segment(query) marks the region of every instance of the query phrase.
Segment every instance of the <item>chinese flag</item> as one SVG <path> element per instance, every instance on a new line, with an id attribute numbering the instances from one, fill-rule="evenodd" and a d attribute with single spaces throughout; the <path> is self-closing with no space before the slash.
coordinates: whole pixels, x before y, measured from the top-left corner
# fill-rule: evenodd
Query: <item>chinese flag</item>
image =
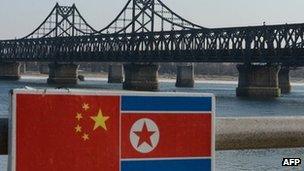
<path id="1" fill-rule="evenodd" d="M 89 96 L 57 95 L 35 95 L 17 94 L 16 99 L 17 104 L 16 115 L 16 153 L 18 154 L 16 160 L 16 170 L 21 171 L 82 171 L 86 170 L 91 171 L 118 171 L 119 169 L 119 109 L 120 100 L 118 96 Z"/>

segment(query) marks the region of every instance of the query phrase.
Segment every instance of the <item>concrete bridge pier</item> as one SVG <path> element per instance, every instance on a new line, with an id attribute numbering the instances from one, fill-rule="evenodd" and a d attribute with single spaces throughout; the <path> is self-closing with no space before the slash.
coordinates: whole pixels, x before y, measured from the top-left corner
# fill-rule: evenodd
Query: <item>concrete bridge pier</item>
<path id="1" fill-rule="evenodd" d="M 47 81 L 48 84 L 59 85 L 74 85 L 78 83 L 78 74 L 77 72 L 79 65 L 70 63 L 69 64 L 65 63 L 53 63 L 49 64 L 49 77 Z"/>
<path id="2" fill-rule="evenodd" d="M 279 72 L 279 76 L 278 74 L 279 80 L 279 86 L 281 90 L 281 91 L 283 94 L 287 94 L 291 92 L 291 88 L 290 79 L 289 72 L 290 72 L 289 68 L 284 67 L 283 66 Z"/>
<path id="3" fill-rule="evenodd" d="M 108 83 L 122 83 L 123 81 L 123 65 L 121 64 L 111 64 L 110 66 L 109 64 L 108 73 Z"/>
<path id="4" fill-rule="evenodd" d="M 25 63 L 21 63 L 20 66 L 20 73 L 25 74 L 27 71 L 27 64 Z"/>
<path id="5" fill-rule="evenodd" d="M 281 95 L 281 91 L 279 87 L 278 75 L 280 68 L 279 66 L 263 65 L 238 65 L 237 68 L 239 72 L 239 80 L 238 87 L 236 90 L 236 95 L 239 97 L 245 97 L 266 98 L 273 98 L 278 97 Z"/>
<path id="6" fill-rule="evenodd" d="M 38 67 L 39 69 L 40 74 L 49 74 L 49 67 L 47 63 L 40 63 Z"/>
<path id="7" fill-rule="evenodd" d="M 135 63 L 124 64 L 125 78 L 125 80 L 123 84 L 123 89 L 127 90 L 146 91 L 156 91 L 159 89 L 158 76 L 159 65 L 157 64 L 136 63 Z"/>
<path id="8" fill-rule="evenodd" d="M 20 79 L 20 63 L 16 62 L 0 62 L 0 79 L 3 80 L 16 80 Z"/>
<path id="9" fill-rule="evenodd" d="M 186 87 L 193 88 L 194 86 L 194 65 L 191 63 L 187 63 L 189 64 L 183 64 L 177 65 L 177 78 L 175 86 L 178 87 Z"/>

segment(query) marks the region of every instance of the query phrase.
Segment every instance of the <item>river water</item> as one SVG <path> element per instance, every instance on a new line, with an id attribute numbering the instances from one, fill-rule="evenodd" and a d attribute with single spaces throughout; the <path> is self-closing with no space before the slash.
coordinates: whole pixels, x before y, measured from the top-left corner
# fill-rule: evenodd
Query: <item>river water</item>
<path id="1" fill-rule="evenodd" d="M 162 80 L 160 84 L 160 91 L 169 92 L 185 92 L 208 93 L 215 93 L 217 101 L 216 108 L 216 116 L 221 117 L 233 117 L 262 116 L 304 116 L 304 84 L 293 84 L 293 90 L 291 94 L 285 95 L 277 99 L 268 100 L 266 99 L 256 99 L 236 98 L 235 95 L 236 82 L 210 81 L 200 81 L 196 83 L 195 88 L 191 89 L 175 88 L 175 82 L 171 80 Z M 255 150 L 227 151 L 216 151 L 216 170 L 230 171 L 241 170 L 304 170 L 303 168 L 283 168 L 281 165 L 282 159 L 288 157 L 302 157 L 304 160 L 304 148 L 297 149 L 291 149 Z M 46 77 L 31 77 L 27 76 L 16 82 L 14 81 L 0 81 L 0 117 L 7 116 L 9 115 L 8 109 L 9 105 L 9 91 L 14 88 L 22 88 L 26 86 L 36 88 L 47 88 L 46 81 Z M 122 86 L 121 84 L 107 84 L 105 79 L 88 78 L 88 80 L 79 84 L 75 89 L 110 90 L 120 90 Z M 0 156 L 0 171 L 5 171 L 7 166 L 7 156 Z"/>

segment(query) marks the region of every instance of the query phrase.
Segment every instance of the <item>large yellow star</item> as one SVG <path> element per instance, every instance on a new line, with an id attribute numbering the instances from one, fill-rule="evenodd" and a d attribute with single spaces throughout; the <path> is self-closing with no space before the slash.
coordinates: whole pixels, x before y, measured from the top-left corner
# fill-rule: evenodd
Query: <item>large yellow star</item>
<path id="1" fill-rule="evenodd" d="M 98 116 L 92 117 L 90 118 L 95 121 L 94 129 L 92 130 L 95 130 L 99 127 L 101 127 L 105 130 L 107 130 L 106 123 L 106 121 L 111 117 L 107 116 L 103 116 L 103 114 L 101 110 L 100 109 L 97 115 Z"/>

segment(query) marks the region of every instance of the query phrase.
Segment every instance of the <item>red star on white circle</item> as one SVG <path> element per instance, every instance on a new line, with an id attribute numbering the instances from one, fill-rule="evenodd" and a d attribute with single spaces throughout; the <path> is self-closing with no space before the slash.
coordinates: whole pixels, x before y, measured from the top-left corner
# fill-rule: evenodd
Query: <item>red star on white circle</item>
<path id="1" fill-rule="evenodd" d="M 148 153 L 154 150 L 157 146 L 159 142 L 160 137 L 160 133 L 158 127 L 154 121 L 150 119 L 146 118 L 144 118 L 136 121 L 132 126 L 130 132 L 130 141 L 132 145 L 135 150 L 141 153 Z"/>
<path id="2" fill-rule="evenodd" d="M 144 122 L 143 126 L 141 131 L 134 131 L 134 132 L 139 138 L 138 144 L 137 147 L 138 147 L 144 143 L 146 143 L 150 146 L 153 147 L 151 140 L 151 136 L 156 132 L 154 131 L 149 131 L 147 127 L 146 122 Z"/>

